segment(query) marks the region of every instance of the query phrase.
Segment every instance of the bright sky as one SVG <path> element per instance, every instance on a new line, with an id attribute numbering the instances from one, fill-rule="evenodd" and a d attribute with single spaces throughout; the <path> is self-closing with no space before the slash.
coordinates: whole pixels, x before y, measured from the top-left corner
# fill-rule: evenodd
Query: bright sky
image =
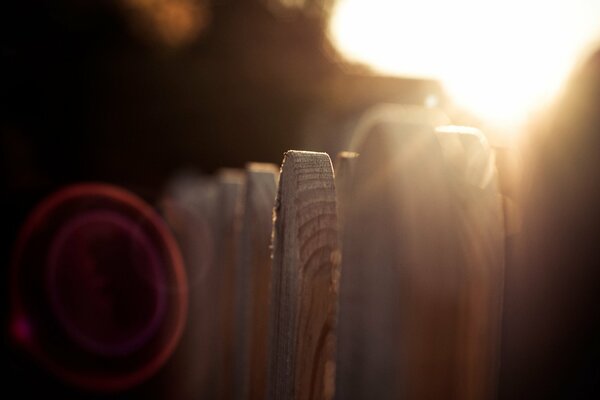
<path id="1" fill-rule="evenodd" d="M 517 126 L 524 121 L 529 113 L 542 105 L 555 94 L 571 70 L 594 45 L 600 45 L 600 0 L 338 0 L 330 22 L 330 36 L 334 44 L 347 59 L 369 65 L 378 72 L 395 75 L 439 78 L 456 102 L 493 124 L 507 126 Z"/>

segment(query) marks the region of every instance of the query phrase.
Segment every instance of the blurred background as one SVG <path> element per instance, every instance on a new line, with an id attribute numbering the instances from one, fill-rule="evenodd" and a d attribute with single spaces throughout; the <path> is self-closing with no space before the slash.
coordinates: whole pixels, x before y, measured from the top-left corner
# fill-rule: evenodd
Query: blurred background
<path id="1" fill-rule="evenodd" d="M 351 0 L 9 0 L 4 2 L 1 20 L 2 106 L 0 125 L 0 189 L 3 214 L 1 255 L 3 282 L 7 282 L 11 251 L 17 232 L 28 212 L 43 196 L 64 184 L 83 181 L 101 181 L 122 185 L 154 205 L 170 179 L 183 171 L 213 172 L 222 167 L 240 167 L 250 161 L 279 163 L 286 149 L 326 151 L 333 155 L 347 147 L 351 133 L 365 111 L 380 102 L 408 104 L 437 110 L 452 123 L 480 127 L 495 147 L 514 150 L 540 112 L 559 95 L 571 71 L 598 46 L 600 37 L 600 0 L 524 1 L 427 0 L 419 1 Z M 7 342 L 3 348 L 11 365 L 15 386 L 23 384 L 32 367 L 15 359 Z M 8 300 L 3 302 L 3 321 L 7 321 Z"/>
<path id="2" fill-rule="evenodd" d="M 478 124 L 501 142 L 555 94 L 576 62 L 598 41 L 600 4 L 598 0 L 505 2 L 448 1 L 274 0 L 133 0 L 59 1 L 11 1 L 4 5 L 2 31 L 3 86 L 2 149 L 2 179 L 4 192 L 17 193 L 76 180 L 106 180 L 135 188 L 149 195 L 177 170 L 188 167 L 209 171 L 222 166 L 239 166 L 248 160 L 279 162 L 283 151 L 289 148 L 310 147 L 316 150 L 337 151 L 338 139 L 369 106 L 384 101 L 441 107 L 455 123 Z"/>

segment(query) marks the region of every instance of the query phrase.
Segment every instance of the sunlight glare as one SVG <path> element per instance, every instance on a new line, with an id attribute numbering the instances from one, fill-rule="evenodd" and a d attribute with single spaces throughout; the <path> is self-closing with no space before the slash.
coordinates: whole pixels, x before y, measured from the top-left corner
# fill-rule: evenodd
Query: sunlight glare
<path id="1" fill-rule="evenodd" d="M 600 0 L 506 0 L 502 1 L 454 0 L 421 0 L 415 1 L 373 0 L 338 0 L 332 14 L 329 27 L 330 38 L 340 53 L 349 60 L 366 64 L 381 73 L 395 75 L 439 78 L 455 102 L 485 120 L 498 125 L 515 126 L 524 121 L 530 113 L 550 99 L 558 90 L 584 50 L 600 38 Z"/>

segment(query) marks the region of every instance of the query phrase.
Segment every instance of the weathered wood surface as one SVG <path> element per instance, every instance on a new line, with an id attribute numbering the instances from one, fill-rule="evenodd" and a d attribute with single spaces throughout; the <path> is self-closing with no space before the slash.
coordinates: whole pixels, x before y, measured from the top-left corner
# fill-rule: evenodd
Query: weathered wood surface
<path id="1" fill-rule="evenodd" d="M 335 368 L 334 358 L 335 348 L 334 334 L 339 268 L 339 251 L 334 181 L 330 158 L 323 153 L 287 151 L 282 165 L 276 206 L 273 239 L 273 269 L 270 326 L 270 342 L 268 392 L 268 399 L 329 399 L 333 397 Z"/>
<path id="2" fill-rule="evenodd" d="M 432 127 L 422 123 L 407 123 L 401 118 L 372 124 L 357 142 L 358 158 L 349 196 L 345 206 L 340 304 L 336 398 L 341 399 L 417 399 L 488 398 L 494 367 L 491 354 L 495 351 L 500 286 L 496 280 L 503 267 L 503 252 L 501 211 L 493 185 L 469 189 L 482 173 L 477 157 L 485 158 L 475 150 L 467 156 L 460 140 L 457 154 L 448 158 L 453 146 L 442 145 Z M 484 315 L 492 309 L 493 316 Z"/>
<path id="3" fill-rule="evenodd" d="M 243 211 L 239 244 L 239 254 L 236 267 L 236 302 L 235 353 L 235 381 L 234 390 L 236 399 L 251 399 L 264 400 L 266 391 L 269 300 L 269 293 L 271 274 L 271 238 L 274 208 L 279 170 L 274 164 L 251 163 L 246 166 L 246 186 L 242 201 Z"/>

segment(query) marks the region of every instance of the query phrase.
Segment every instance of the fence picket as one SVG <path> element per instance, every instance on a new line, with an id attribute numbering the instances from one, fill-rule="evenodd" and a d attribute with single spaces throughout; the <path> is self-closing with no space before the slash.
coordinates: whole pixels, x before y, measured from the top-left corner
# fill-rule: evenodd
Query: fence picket
<path id="1" fill-rule="evenodd" d="M 335 346 L 334 332 L 339 268 L 339 250 L 334 180 L 331 161 L 325 153 L 288 151 L 283 161 L 276 206 L 273 239 L 273 267 L 270 326 L 270 344 L 268 394 L 268 399 L 329 399 L 333 397 L 335 366 L 334 358 Z"/>

